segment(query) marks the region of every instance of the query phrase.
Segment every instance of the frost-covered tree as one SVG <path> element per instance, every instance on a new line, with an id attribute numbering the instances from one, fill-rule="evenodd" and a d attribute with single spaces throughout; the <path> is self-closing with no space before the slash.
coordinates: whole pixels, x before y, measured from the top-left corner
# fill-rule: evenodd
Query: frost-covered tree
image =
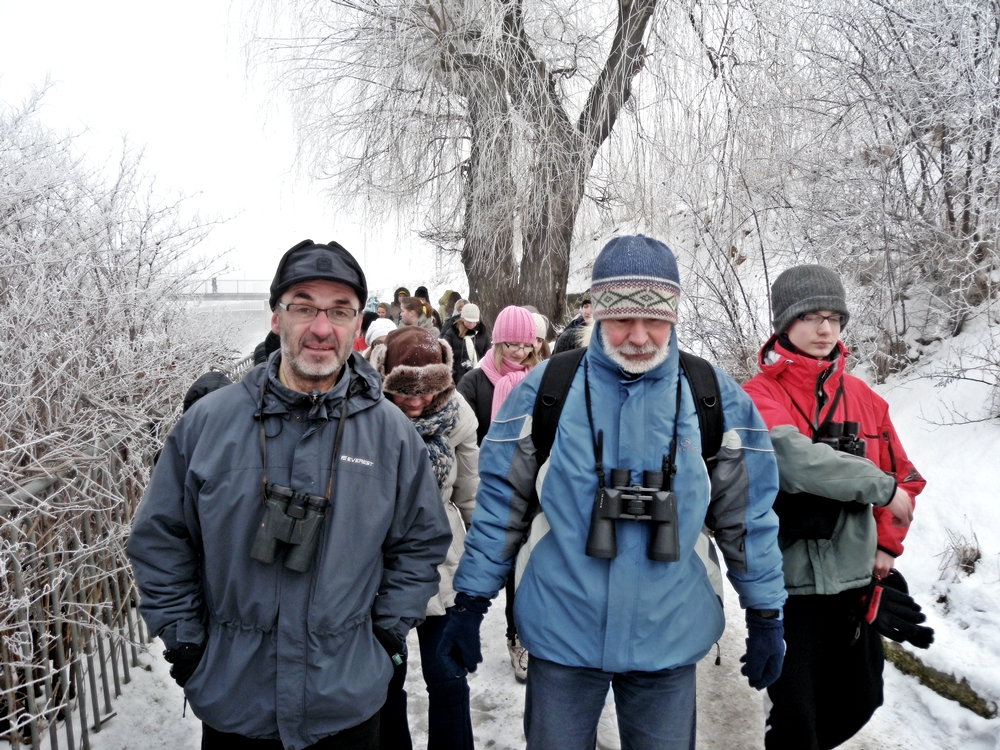
<path id="1" fill-rule="evenodd" d="M 592 3 L 581 0 L 402 0 L 390 2 L 363 0 L 301 1 L 283 4 L 294 30 L 291 39 L 263 40 L 280 64 L 297 113 L 305 159 L 320 175 L 337 181 L 334 193 L 362 198 L 375 207 L 401 209 L 418 218 L 422 235 L 439 248 L 460 252 L 472 295 L 490 317 L 507 303 L 531 303 L 557 321 L 562 315 L 574 230 L 592 167 L 631 96 L 632 82 L 648 59 L 644 40 L 657 3 L 651 0 Z"/>
<path id="2" fill-rule="evenodd" d="M 183 218 L 180 203 L 158 200 L 141 171 L 139 158 L 125 150 L 119 162 L 104 169 L 92 167 L 74 148 L 73 137 L 59 135 L 41 124 L 38 93 L 19 109 L 0 102 L 0 360 L 0 600 L 0 735 L 36 736 L 61 711 L 70 712 L 70 670 L 93 651 L 92 637 L 110 637 L 113 649 L 124 648 L 124 608 L 133 596 L 124 549 L 129 519 L 148 477 L 150 460 L 161 438 L 155 425 L 179 415 L 182 395 L 199 374 L 230 359 L 222 330 L 192 320 L 183 295 L 199 265 L 188 263 L 188 253 L 206 233 L 206 226 Z"/>

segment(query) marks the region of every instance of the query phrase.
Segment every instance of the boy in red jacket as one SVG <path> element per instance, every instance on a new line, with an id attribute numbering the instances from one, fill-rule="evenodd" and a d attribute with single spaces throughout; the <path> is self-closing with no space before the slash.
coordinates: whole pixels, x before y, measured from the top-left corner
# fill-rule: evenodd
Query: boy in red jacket
<path id="1" fill-rule="evenodd" d="M 788 601 L 784 611 L 786 651 L 782 675 L 767 691 L 768 714 L 765 741 L 766 749 L 820 750 L 837 746 L 857 732 L 882 702 L 883 651 L 877 630 L 897 639 L 876 621 L 872 581 L 889 576 L 912 517 L 913 502 L 926 483 L 907 457 L 890 420 L 887 403 L 859 379 L 844 371 L 848 352 L 839 338 L 850 317 L 842 284 L 833 270 L 810 264 L 787 269 L 772 286 L 774 334 L 758 353 L 761 372 L 744 385 L 768 427 L 779 467 L 780 490 L 774 507 L 780 518 L 779 536 Z M 907 640 L 926 640 L 929 629 L 915 627 L 924 617 L 906 596 Z"/>

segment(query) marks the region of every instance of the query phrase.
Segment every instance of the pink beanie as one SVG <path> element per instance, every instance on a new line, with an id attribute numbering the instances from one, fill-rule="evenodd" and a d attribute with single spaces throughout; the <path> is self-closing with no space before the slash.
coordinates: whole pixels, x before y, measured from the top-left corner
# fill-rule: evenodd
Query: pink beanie
<path id="1" fill-rule="evenodd" d="M 534 343 L 536 336 L 536 325 L 531 313 L 522 307 L 514 306 L 508 306 L 499 313 L 495 321 L 492 333 L 492 343 Z"/>

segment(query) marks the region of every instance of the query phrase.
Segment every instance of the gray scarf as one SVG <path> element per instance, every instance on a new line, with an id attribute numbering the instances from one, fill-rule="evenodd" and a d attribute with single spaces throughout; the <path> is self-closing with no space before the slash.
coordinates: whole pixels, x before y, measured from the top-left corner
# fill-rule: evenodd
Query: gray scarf
<path id="1" fill-rule="evenodd" d="M 417 431 L 423 438 L 429 455 L 436 481 L 441 491 L 449 475 L 455 459 L 454 452 L 449 442 L 448 437 L 454 429 L 458 420 L 458 405 L 454 398 L 450 398 L 438 412 L 426 416 L 410 419 Z"/>

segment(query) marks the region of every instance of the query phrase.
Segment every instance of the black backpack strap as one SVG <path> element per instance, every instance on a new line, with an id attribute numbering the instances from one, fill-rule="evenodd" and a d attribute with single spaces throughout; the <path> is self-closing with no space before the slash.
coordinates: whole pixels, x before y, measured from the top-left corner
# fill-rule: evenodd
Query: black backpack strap
<path id="1" fill-rule="evenodd" d="M 691 387 L 700 427 L 702 446 L 702 454 L 710 478 L 717 462 L 717 455 L 721 447 L 724 429 L 723 411 L 718 380 L 713 366 L 707 361 L 686 351 L 679 351 L 681 365 Z"/>
<path id="2" fill-rule="evenodd" d="M 532 437 L 539 470 L 548 458 L 553 444 L 561 413 L 576 372 L 586 352 L 586 348 L 579 348 L 553 355 L 548 361 L 537 392 L 532 415 Z"/>

